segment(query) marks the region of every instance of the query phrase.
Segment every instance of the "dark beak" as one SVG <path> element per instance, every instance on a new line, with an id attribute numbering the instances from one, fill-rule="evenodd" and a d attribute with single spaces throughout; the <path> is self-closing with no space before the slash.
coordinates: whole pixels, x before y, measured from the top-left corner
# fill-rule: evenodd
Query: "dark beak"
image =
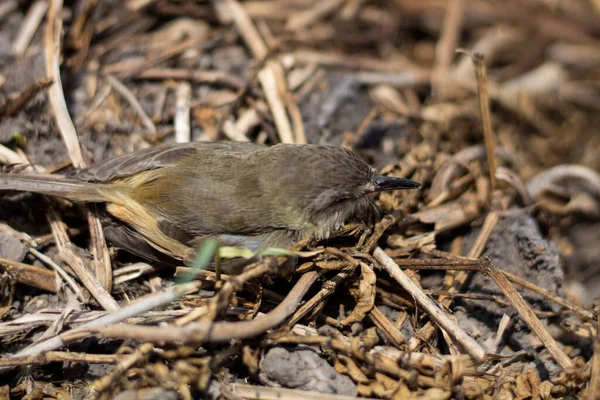
<path id="1" fill-rule="evenodd" d="M 371 179 L 375 185 L 373 192 L 390 191 L 394 190 L 409 189 L 419 189 L 422 185 L 418 182 L 402 178 L 393 177 L 389 177 L 381 175 L 376 175 Z"/>

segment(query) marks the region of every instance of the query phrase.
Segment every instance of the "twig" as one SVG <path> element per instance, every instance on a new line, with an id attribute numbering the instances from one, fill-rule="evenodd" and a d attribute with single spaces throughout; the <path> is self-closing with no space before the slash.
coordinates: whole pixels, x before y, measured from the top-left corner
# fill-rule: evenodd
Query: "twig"
<path id="1" fill-rule="evenodd" d="M 485 357 L 485 350 L 472 338 L 463 331 L 454 321 L 450 319 L 440 307 L 418 287 L 380 247 L 377 247 L 374 252 L 374 256 L 382 266 L 415 300 L 430 316 L 437 324 L 441 327 L 473 357 L 478 360 L 483 360 Z"/>
<path id="2" fill-rule="evenodd" d="M 464 4 L 463 0 L 452 0 L 447 3 L 445 16 L 441 35 L 436 45 L 436 55 L 435 64 L 432 74 L 432 90 L 436 98 L 443 98 L 447 95 L 444 90 L 448 77 L 450 67 L 460 35 L 463 19 L 463 8 Z"/>
<path id="3" fill-rule="evenodd" d="M 150 342 L 213 343 L 222 343 L 234 339 L 240 340 L 253 337 L 277 326 L 295 310 L 304 295 L 321 274 L 313 271 L 304 274 L 282 302 L 274 309 L 261 318 L 247 321 L 231 322 L 197 322 L 181 327 L 161 327 L 118 325 L 112 325 L 102 328 L 97 326 L 74 330 L 61 335 L 62 339 L 66 342 L 83 338 L 91 334 L 96 334 L 108 338 L 133 338 Z"/>
<path id="4" fill-rule="evenodd" d="M 334 293 L 335 289 L 348 277 L 351 275 L 358 266 L 358 263 L 354 264 L 351 264 L 338 273 L 336 276 L 323 283 L 322 289 L 298 309 L 291 318 L 287 321 L 286 325 L 289 327 L 293 326 L 311 311 L 315 307 L 322 302 L 329 296 Z"/>
<path id="5" fill-rule="evenodd" d="M 497 213 L 492 212 L 487 215 L 480 232 L 468 255 L 467 259 L 476 259 L 480 257 L 483 252 L 491 234 L 499 220 Z M 413 336 L 410 340 L 409 348 L 414 351 L 423 341 L 428 342 L 435 332 L 435 326 L 429 322 L 419 330 L 419 334 Z M 454 273 L 454 284 L 447 290 L 451 293 L 457 293 L 465 283 L 470 275 L 468 271 L 458 271 Z M 438 300 L 447 308 L 451 307 L 453 301 L 453 297 L 441 296 Z"/>
<path id="6" fill-rule="evenodd" d="M 185 284 L 177 285 L 162 292 L 157 293 L 150 296 L 141 301 L 113 312 L 82 325 L 75 330 L 69 331 L 67 333 L 100 327 L 121 322 L 130 318 L 142 315 L 149 311 L 171 303 L 185 294 L 196 290 L 200 287 L 200 283 L 196 282 L 192 282 Z M 65 345 L 61 335 L 58 335 L 45 341 L 26 348 L 18 352 L 9 358 L 15 358 L 43 353 L 55 350 Z M 4 372 L 10 369 L 10 367 L 0 367 L 0 372 Z"/>
<path id="7" fill-rule="evenodd" d="M 194 70 L 178 68 L 153 68 L 142 71 L 133 78 L 144 79 L 158 79 L 165 80 L 169 79 L 180 80 L 185 80 L 200 83 L 213 83 L 222 85 L 236 89 L 240 89 L 245 87 L 245 82 L 238 78 L 223 71 L 213 70 Z"/>
<path id="8" fill-rule="evenodd" d="M 0 145 L 0 163 L 5 164 L 28 164 L 27 158 L 22 155 L 17 153 L 12 150 L 1 144 Z"/>
<path id="9" fill-rule="evenodd" d="M 491 192 L 494 192 L 497 188 L 496 172 L 497 164 L 495 150 L 495 140 L 492 128 L 487 85 L 486 69 L 484 61 L 484 56 L 480 53 L 469 54 L 475 67 L 477 82 L 477 90 L 480 113 L 488 164 Z M 462 49 L 458 51 L 464 52 Z"/>
<path id="10" fill-rule="evenodd" d="M 298 12 L 291 15 L 286 22 L 285 29 L 290 30 L 301 30 L 312 24 L 331 13 L 340 8 L 344 1 L 345 0 L 324 0 L 312 5 L 309 5 L 305 11 Z"/>
<path id="11" fill-rule="evenodd" d="M 22 109 L 37 93 L 52 84 L 52 78 L 46 78 L 44 79 L 38 80 L 28 87 L 23 91 L 15 98 L 7 102 L 2 108 L 1 113 L 5 116 L 9 117 L 12 116 Z"/>
<path id="12" fill-rule="evenodd" d="M 152 133 L 156 133 L 156 127 L 132 92 L 122 83 L 117 79 L 111 75 L 105 75 L 109 83 L 134 109 L 137 113 L 140 118 L 143 125 Z"/>
<path id="13" fill-rule="evenodd" d="M 402 333 L 385 315 L 379 308 L 375 306 L 369 313 L 370 318 L 373 322 L 385 335 L 394 347 L 398 348 L 401 344 L 406 342 L 406 339 Z"/>
<path id="14" fill-rule="evenodd" d="M 73 164 L 77 168 L 85 168 L 85 163 L 76 131 L 69 114 L 64 95 L 60 71 L 60 61 L 62 21 L 61 15 L 63 2 L 60 0 L 50 0 L 50 5 L 48 10 L 45 37 L 45 52 L 46 70 L 49 77 L 55 82 L 49 89 L 49 99 L 54 112 L 58 127 L 64 141 Z"/>
<path id="15" fill-rule="evenodd" d="M 0 367 L 12 367 L 28 365 L 46 365 L 53 362 L 81 362 L 89 364 L 115 364 L 118 360 L 119 355 L 105 354 L 93 354 L 69 352 L 47 352 L 31 356 L 4 358 L 0 359 Z"/>
<path id="16" fill-rule="evenodd" d="M 227 6 L 235 24 L 252 53 L 257 60 L 262 61 L 268 54 L 268 48 L 249 16 L 242 6 L 235 0 L 224 0 Z"/>
<path id="17" fill-rule="evenodd" d="M 44 254 L 33 248 L 29 248 L 29 252 L 43 262 L 51 267 L 69 286 L 73 292 L 83 303 L 84 297 L 81 289 L 76 283 L 71 276 L 70 276 L 58 265 L 49 257 Z M 56 276 L 54 280 L 56 283 Z"/>
<path id="18" fill-rule="evenodd" d="M 282 93 L 287 93 L 285 75 L 283 69 L 279 63 L 273 60 L 267 60 L 264 67 L 259 71 L 257 75 L 265 94 L 268 103 L 271 109 L 278 134 L 282 143 L 294 143 L 294 136 L 282 97 Z M 247 44 L 254 56 L 259 62 L 263 62 L 268 55 L 268 48 L 249 16 L 236 0 L 226 0 L 226 3 L 233 18 L 234 22 L 246 44 Z"/>
<path id="19" fill-rule="evenodd" d="M 176 91 L 176 106 L 174 122 L 175 136 L 175 141 L 178 143 L 187 143 L 191 141 L 190 118 L 191 85 L 185 81 L 178 84 Z"/>
<path id="20" fill-rule="evenodd" d="M 56 280 L 56 276 L 52 271 L 45 269 L 7 259 L 0 258 L 0 264 L 5 266 L 3 269 L 16 277 L 17 282 L 54 293 L 57 293 Z"/>
<path id="21" fill-rule="evenodd" d="M 110 373 L 95 381 L 94 386 L 97 391 L 101 393 L 111 386 L 116 379 L 121 376 L 150 353 L 154 347 L 152 343 L 144 343 L 135 350 L 135 352 L 127 357 L 116 366 Z"/>
<path id="22" fill-rule="evenodd" d="M 113 311 L 120 308 L 118 304 L 110 294 L 102 286 L 99 281 L 89 270 L 85 265 L 83 261 L 74 251 L 73 246 L 68 237 L 58 214 L 51 206 L 47 212 L 47 217 L 54 235 L 56 244 L 59 250 L 59 256 L 66 264 L 70 266 L 83 284 L 90 293 L 100 304 L 103 308 L 109 311 Z"/>
<path id="23" fill-rule="evenodd" d="M 510 283 L 506 277 L 494 266 L 488 258 L 482 258 L 482 272 L 490 276 L 509 300 L 524 320 L 528 323 L 530 327 L 536 334 L 563 370 L 567 370 L 573 366 L 572 362 L 565 352 L 560 348 L 558 344 L 526 303 L 522 297 Z"/>
<path id="24" fill-rule="evenodd" d="M 62 0 L 51 0 L 47 15 L 44 49 L 47 73 L 52 79 L 54 83 L 49 89 L 49 97 L 60 132 L 74 167 L 84 169 L 86 165 L 81 149 L 77 133 L 69 114 L 64 95 L 60 73 L 61 34 L 62 30 Z M 92 240 L 92 252 L 96 257 L 94 261 L 96 275 L 105 289 L 112 290 L 112 272 L 107 248 L 99 220 L 94 215 L 87 215 L 90 226 L 90 233 Z M 58 223 L 57 230 L 64 231 L 63 225 Z M 68 235 L 63 231 L 63 235 L 68 242 Z"/>
<path id="25" fill-rule="evenodd" d="M 16 56 L 23 56 L 27 49 L 46 12 L 48 8 L 48 0 L 36 0 L 30 7 L 16 35 L 12 45 L 12 53 Z"/>

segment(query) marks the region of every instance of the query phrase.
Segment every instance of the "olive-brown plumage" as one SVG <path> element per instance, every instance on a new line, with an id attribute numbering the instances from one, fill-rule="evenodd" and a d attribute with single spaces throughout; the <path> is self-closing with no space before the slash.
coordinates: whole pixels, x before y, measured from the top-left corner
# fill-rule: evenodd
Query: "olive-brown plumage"
<path id="1" fill-rule="evenodd" d="M 311 235 L 320 238 L 327 238 L 351 217 L 368 211 L 372 203 L 371 196 L 375 191 L 419 188 L 420 184 L 406 179 L 383 177 L 352 151 L 328 146 L 282 144 L 270 147 L 246 143 L 222 142 L 195 142 L 150 149 L 110 159 L 71 178 L 47 175 L 0 174 L 0 190 L 14 190 L 38 192 L 84 202 L 106 202 L 109 213 L 133 229 L 128 235 L 141 235 L 150 246 L 172 257 L 182 259 L 208 238 L 218 238 L 223 244 L 245 246 L 254 250 L 264 247 L 288 247 L 297 239 Z M 131 237 L 119 243 L 124 247 L 131 247 Z M 131 251 L 144 256 L 141 246 L 135 246 Z"/>

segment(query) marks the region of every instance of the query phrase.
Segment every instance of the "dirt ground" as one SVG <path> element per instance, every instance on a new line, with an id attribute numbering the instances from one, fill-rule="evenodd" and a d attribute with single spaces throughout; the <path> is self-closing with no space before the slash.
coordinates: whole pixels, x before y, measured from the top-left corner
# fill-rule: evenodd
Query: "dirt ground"
<path id="1" fill-rule="evenodd" d="M 107 215 L 103 206 L 89 207 L 30 193 L 0 192 L 0 398 L 56 399 L 301 398 L 459 398 L 600 398 L 600 347 L 596 299 L 600 294 L 600 157 L 600 6 L 597 1 L 481 0 L 374 1 L 370 0 L 221 0 L 215 1 L 117 0 L 4 0 L 0 5 L 0 162 L 4 173 L 41 172 L 72 175 L 109 157 L 176 142 L 217 140 L 332 145 L 353 149 L 383 174 L 413 179 L 424 184 L 420 190 L 377 194 L 378 221 L 355 221 L 335 239 L 298 243 L 299 269 L 283 277 L 272 271 L 281 258 L 261 256 L 237 279 L 143 260 L 98 237 L 97 222 L 108 228 L 123 225 Z M 282 316 L 277 306 L 301 292 L 295 304 Z"/>

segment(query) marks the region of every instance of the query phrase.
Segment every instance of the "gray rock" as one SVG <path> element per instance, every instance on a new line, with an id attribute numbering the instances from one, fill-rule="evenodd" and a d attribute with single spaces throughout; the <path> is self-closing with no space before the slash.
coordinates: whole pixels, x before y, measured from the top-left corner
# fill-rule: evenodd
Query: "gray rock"
<path id="1" fill-rule="evenodd" d="M 299 347 L 292 349 L 287 349 L 280 347 L 276 347 L 269 350 L 261 362 L 261 375 L 268 383 L 276 384 L 284 387 L 316 392 L 354 396 L 358 395 L 356 386 L 350 378 L 339 373 L 312 349 L 308 347 Z"/>
<path id="2" fill-rule="evenodd" d="M 23 245 L 19 239 L 14 236 L 4 232 L 0 232 L 0 257 L 8 259 L 19 262 L 21 262 L 24 258 L 27 253 L 27 248 Z"/>

